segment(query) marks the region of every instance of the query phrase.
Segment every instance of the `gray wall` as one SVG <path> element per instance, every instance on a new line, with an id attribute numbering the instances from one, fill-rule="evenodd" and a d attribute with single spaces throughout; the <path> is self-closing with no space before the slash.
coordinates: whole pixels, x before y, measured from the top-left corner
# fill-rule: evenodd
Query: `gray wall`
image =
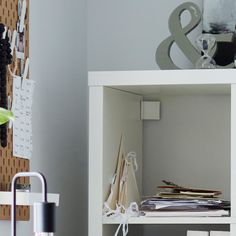
<path id="1" fill-rule="evenodd" d="M 144 142 L 143 151 L 144 155 L 143 170 L 143 195 L 149 195 L 155 193 L 158 185 L 163 185 L 162 180 L 174 180 L 178 184 L 186 186 L 193 186 L 197 187 L 218 189 L 222 190 L 224 199 L 230 200 L 230 95 L 161 95 L 158 100 L 161 101 L 161 120 L 157 122 L 151 121 L 144 122 Z"/>
<path id="2" fill-rule="evenodd" d="M 158 69 L 155 60 L 155 53 L 158 45 L 170 35 L 168 28 L 168 18 L 173 9 L 183 2 L 187 2 L 182 0 L 173 0 L 169 1 L 163 0 L 128 0 L 111 1 L 109 0 L 88 0 L 88 66 L 89 70 L 135 70 Z M 184 68 L 192 67 L 175 44 L 171 53 L 178 65 Z M 189 36 L 192 40 L 200 33 L 201 27 L 199 27 L 194 31 Z M 189 19 L 189 14 L 184 14 L 182 20 L 185 25 Z M 193 1 L 201 6 L 202 0 Z"/>
<path id="3" fill-rule="evenodd" d="M 86 60 L 86 0 L 71 0 L 67 1 L 61 0 L 42 0 L 38 1 L 31 1 L 30 14 L 30 48 L 31 66 L 30 71 L 32 79 L 36 80 L 37 84 L 35 94 L 33 113 L 33 133 L 34 149 L 33 158 L 31 161 L 31 170 L 39 170 L 45 174 L 48 180 L 49 188 L 49 192 L 60 193 L 61 197 L 61 204 L 58 210 L 58 222 L 57 226 L 58 236 L 73 235 L 86 235 L 87 227 L 87 206 L 86 208 L 87 200 L 86 194 L 87 190 L 87 83 Z M 19 223 L 17 235 L 31 236 L 33 231 L 31 223 Z M 0 222 L 1 235 L 10 235 L 10 227 L 9 222 Z"/>

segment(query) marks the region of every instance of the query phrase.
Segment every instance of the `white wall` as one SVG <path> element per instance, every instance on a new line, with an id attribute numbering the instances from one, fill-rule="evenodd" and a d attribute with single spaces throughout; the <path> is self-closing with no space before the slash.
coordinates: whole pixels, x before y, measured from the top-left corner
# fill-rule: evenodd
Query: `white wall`
<path id="1" fill-rule="evenodd" d="M 58 236 L 73 235 L 86 235 L 87 225 L 87 114 L 87 84 L 86 61 L 86 0 L 41 0 L 39 1 L 31 1 L 30 12 L 30 48 L 31 66 L 30 71 L 32 79 L 36 80 L 37 84 L 35 94 L 33 113 L 33 133 L 34 149 L 33 158 L 31 161 L 31 170 L 38 170 L 44 173 L 48 180 L 49 192 L 61 193 L 61 205 L 58 211 L 58 222 L 57 226 Z M 29 223 L 19 223 L 17 235 L 32 236 L 32 225 Z M 9 222 L 0 222 L 1 235 L 5 236 L 10 235 L 10 227 Z"/>

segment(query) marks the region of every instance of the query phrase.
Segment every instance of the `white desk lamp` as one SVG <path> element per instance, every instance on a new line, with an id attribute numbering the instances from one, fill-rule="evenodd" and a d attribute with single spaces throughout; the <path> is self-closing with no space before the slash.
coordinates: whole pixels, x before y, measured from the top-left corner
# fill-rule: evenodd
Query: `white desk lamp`
<path id="1" fill-rule="evenodd" d="M 12 184 L 12 196 L 11 217 L 11 232 L 12 230 L 11 236 L 16 236 L 16 184 L 18 179 L 22 177 L 36 177 L 41 180 L 42 188 L 42 202 L 38 202 L 34 203 L 34 230 L 35 236 L 53 236 L 55 232 L 55 207 L 56 207 L 55 203 L 51 203 L 47 202 L 47 183 L 45 178 L 41 173 L 35 172 L 20 172 L 22 173 L 18 173 L 13 177 Z"/>

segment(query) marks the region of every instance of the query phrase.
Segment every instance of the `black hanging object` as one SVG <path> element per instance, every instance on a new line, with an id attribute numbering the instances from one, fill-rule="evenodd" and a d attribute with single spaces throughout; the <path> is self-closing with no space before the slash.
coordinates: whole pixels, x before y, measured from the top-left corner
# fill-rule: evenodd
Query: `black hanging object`
<path id="1" fill-rule="evenodd" d="M 12 62 L 12 58 L 10 45 L 8 36 L 6 36 L 3 40 L 3 34 L 5 30 L 5 25 L 0 23 L 0 107 L 7 109 L 8 109 L 7 98 L 8 100 L 7 91 L 7 66 L 11 64 Z M 0 142 L 2 147 L 6 147 L 7 145 L 7 124 L 4 124 L 0 126 Z"/>
<path id="2" fill-rule="evenodd" d="M 217 50 L 214 56 L 214 60 L 215 60 L 217 65 L 224 66 L 226 66 L 232 63 L 233 62 L 235 62 L 236 52 L 236 26 L 235 28 L 235 32 L 233 33 L 232 40 L 231 42 L 217 42 Z"/>
<path id="3" fill-rule="evenodd" d="M 203 40 L 202 44 L 203 42 L 203 50 L 206 51 L 208 50 L 208 45 L 207 40 Z"/>

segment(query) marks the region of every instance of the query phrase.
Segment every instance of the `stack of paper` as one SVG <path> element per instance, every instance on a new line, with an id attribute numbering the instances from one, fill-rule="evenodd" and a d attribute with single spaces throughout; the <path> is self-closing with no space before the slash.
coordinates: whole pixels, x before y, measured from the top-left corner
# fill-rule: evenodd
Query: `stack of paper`
<path id="1" fill-rule="evenodd" d="M 163 190 L 156 195 L 151 197 L 146 198 L 141 204 L 140 209 L 142 215 L 149 216 L 205 216 L 228 216 L 230 208 L 230 202 L 219 199 L 219 195 L 221 194 L 221 191 L 195 188 L 191 188 L 181 187 L 177 185 L 167 185 L 158 187 Z"/>
<path id="2" fill-rule="evenodd" d="M 173 185 L 173 183 L 169 184 L 168 183 L 170 182 L 165 181 L 163 182 L 168 184 L 157 187 L 161 189 L 161 192 L 156 196 L 159 196 L 161 198 L 175 198 L 180 199 L 178 198 L 185 199 L 204 199 L 208 198 L 210 199 L 214 198 L 218 198 L 221 193 L 221 191 L 216 190 L 204 189 L 196 188 L 182 187 L 177 185 Z"/>

